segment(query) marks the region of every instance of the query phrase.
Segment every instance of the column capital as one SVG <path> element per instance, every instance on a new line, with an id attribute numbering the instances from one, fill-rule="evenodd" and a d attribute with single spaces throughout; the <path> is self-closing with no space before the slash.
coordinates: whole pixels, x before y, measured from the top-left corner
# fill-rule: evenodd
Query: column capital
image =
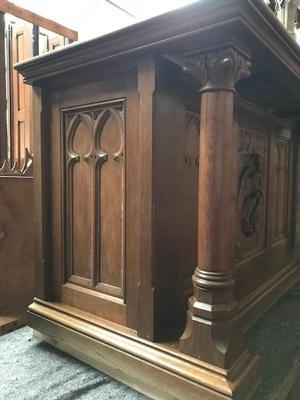
<path id="1" fill-rule="evenodd" d="M 165 57 L 181 66 L 184 71 L 199 81 L 200 85 L 200 92 L 215 91 L 228 91 L 235 92 L 235 86 L 238 81 L 247 77 L 250 76 L 250 67 L 251 65 L 250 58 L 232 46 L 228 46 L 222 48 L 205 51 L 179 56 L 168 55 Z"/>

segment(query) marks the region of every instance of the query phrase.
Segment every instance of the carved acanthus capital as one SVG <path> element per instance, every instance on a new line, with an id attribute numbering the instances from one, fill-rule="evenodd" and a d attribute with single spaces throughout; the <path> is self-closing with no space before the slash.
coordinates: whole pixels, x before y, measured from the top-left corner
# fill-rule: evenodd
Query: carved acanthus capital
<path id="1" fill-rule="evenodd" d="M 197 53 L 176 57 L 178 56 L 168 56 L 169 59 L 180 65 L 185 72 L 191 75 L 199 81 L 201 85 L 200 92 L 222 90 L 235 91 L 235 86 L 238 81 L 251 75 L 249 71 L 251 64 L 248 58 L 233 47 L 229 47 L 221 49 L 215 50 L 203 53 Z"/>

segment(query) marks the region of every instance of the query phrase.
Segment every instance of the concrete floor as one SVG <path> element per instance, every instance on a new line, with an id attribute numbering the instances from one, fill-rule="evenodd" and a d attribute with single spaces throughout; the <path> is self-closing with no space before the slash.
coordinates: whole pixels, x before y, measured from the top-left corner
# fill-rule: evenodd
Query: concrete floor
<path id="1" fill-rule="evenodd" d="M 140 400 L 147 398 L 107 376 L 91 368 L 71 357 L 32 337 L 32 330 L 26 327 L 0 337 L 0 400 L 106 400 L 110 399 L 127 400 Z M 300 362 L 300 284 L 298 284 L 285 295 L 249 332 L 246 338 L 252 352 L 260 354 L 264 357 L 264 365 L 261 383 L 251 400 L 277 400 L 295 364 Z M 188 400 L 188 393 L 186 399 L 181 400 Z"/>
<path id="2" fill-rule="evenodd" d="M 28 326 L 0 337 L 0 400 L 7 400 L 97 400 L 107 400 L 111 399 L 128 400 L 140 400 L 147 398 L 120 383 L 88 366 L 40 341 L 32 336 L 32 331 Z"/>

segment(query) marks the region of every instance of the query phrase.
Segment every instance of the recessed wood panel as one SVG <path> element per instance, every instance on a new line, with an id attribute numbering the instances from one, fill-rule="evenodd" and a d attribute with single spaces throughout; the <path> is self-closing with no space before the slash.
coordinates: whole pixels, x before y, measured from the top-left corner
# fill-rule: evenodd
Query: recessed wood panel
<path id="1" fill-rule="evenodd" d="M 237 262 L 241 261 L 258 254 L 266 248 L 266 217 L 267 195 L 268 148 L 268 136 L 262 133 L 246 129 L 240 129 L 239 135 L 238 156 L 237 220 L 237 229 L 236 258 Z"/>
<path id="2" fill-rule="evenodd" d="M 18 154 L 21 159 L 25 159 L 26 149 L 26 135 L 25 137 L 26 130 L 25 121 L 23 121 L 19 120 L 17 126 L 17 132 L 16 138 L 17 142 L 16 143 L 16 147 Z"/>
<path id="3" fill-rule="evenodd" d="M 124 137 L 125 133 L 124 122 L 124 101 L 120 100 L 72 109 L 63 111 L 65 152 L 65 245 L 66 277 L 67 281 L 94 289 L 115 296 L 122 297 L 124 293 L 125 247 L 125 180 Z"/>
<path id="4" fill-rule="evenodd" d="M 24 307 L 31 303 L 34 296 L 34 249 L 33 230 L 34 226 L 33 221 L 33 179 L 22 176 L 2 177 L 1 175 L 0 180 L 0 285 L 0 311 L 7 310 L 11 310 L 18 307 Z"/>
<path id="5" fill-rule="evenodd" d="M 199 112 L 198 112 L 191 108 L 186 108 L 185 121 L 184 144 L 184 161 L 185 165 L 184 170 L 184 203 L 186 208 L 185 213 L 186 222 L 185 226 L 187 230 L 186 237 L 188 240 L 188 251 L 186 251 L 186 258 L 184 266 L 184 289 L 186 294 L 189 295 L 192 293 L 192 276 L 197 264 L 197 256 L 198 206 L 198 193 L 199 161 L 199 133 L 200 127 Z"/>
<path id="6" fill-rule="evenodd" d="M 99 245 L 100 261 L 98 267 L 99 278 L 99 283 L 121 288 L 122 284 L 124 265 L 124 200 L 124 174 L 123 151 L 123 131 L 122 122 L 119 117 L 115 112 L 109 111 L 106 116 L 106 120 L 99 135 L 99 147 L 106 156 L 106 160 L 103 164 L 99 172 L 99 181 L 100 209 L 99 222 L 100 230 Z"/>
<path id="7" fill-rule="evenodd" d="M 272 222 L 273 227 L 272 232 L 272 244 L 287 238 L 287 223 L 288 201 L 288 194 L 289 178 L 288 180 L 290 144 L 288 139 L 280 138 L 272 141 L 272 155 L 271 159 L 270 172 L 273 178 L 272 193 L 271 197 L 273 202 L 275 219 Z"/>
<path id="8" fill-rule="evenodd" d="M 69 214 L 68 223 L 69 221 L 69 255 L 68 262 L 72 267 L 72 275 L 91 280 L 92 276 L 92 261 L 91 257 L 92 249 L 91 245 L 92 231 L 92 219 L 91 210 L 88 206 L 91 202 L 91 173 L 90 168 L 85 159 L 85 154 L 87 154 L 91 146 L 92 134 L 90 126 L 81 115 L 76 115 L 70 123 L 70 130 L 68 133 L 69 140 L 68 141 L 67 154 L 69 154 L 68 163 L 68 200 L 67 207 Z"/>
<path id="9" fill-rule="evenodd" d="M 32 142 L 31 138 L 32 132 L 31 120 L 32 104 L 32 88 L 24 84 L 22 76 L 17 71 L 13 69 L 11 86 L 12 102 L 12 106 L 11 117 L 13 122 L 12 124 L 11 143 L 12 141 L 11 157 L 19 163 L 21 169 L 24 165 L 26 154 L 26 147 L 31 153 L 32 149 Z M 13 64 L 24 61 L 26 59 L 32 57 L 32 27 L 31 23 L 21 22 L 12 25 L 11 53 L 11 69 Z"/>
<path id="10" fill-rule="evenodd" d="M 19 74 L 17 74 L 17 83 L 18 87 L 17 92 L 17 103 L 18 109 L 19 111 L 24 109 L 25 107 L 25 86 L 23 82 L 23 77 Z M 17 58 L 17 62 L 22 62 L 25 58 L 25 50 L 24 48 L 26 44 L 25 43 L 24 32 L 22 32 L 16 35 L 16 44 Z"/>

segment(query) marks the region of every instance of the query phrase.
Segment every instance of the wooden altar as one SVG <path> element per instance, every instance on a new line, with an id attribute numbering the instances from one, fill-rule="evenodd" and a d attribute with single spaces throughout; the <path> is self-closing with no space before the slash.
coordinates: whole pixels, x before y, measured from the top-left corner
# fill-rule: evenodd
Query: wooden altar
<path id="1" fill-rule="evenodd" d="M 29 308 L 29 324 L 43 339 L 155 399 L 248 399 L 257 383 L 259 375 L 259 357 L 249 353 L 243 339 L 244 331 L 300 277 L 296 245 L 298 150 L 297 121 L 300 108 L 300 81 L 299 48 L 262 0 L 203 1 L 96 39 L 18 64 L 16 68 L 34 88 L 35 219 L 37 292 L 34 302 Z"/>

